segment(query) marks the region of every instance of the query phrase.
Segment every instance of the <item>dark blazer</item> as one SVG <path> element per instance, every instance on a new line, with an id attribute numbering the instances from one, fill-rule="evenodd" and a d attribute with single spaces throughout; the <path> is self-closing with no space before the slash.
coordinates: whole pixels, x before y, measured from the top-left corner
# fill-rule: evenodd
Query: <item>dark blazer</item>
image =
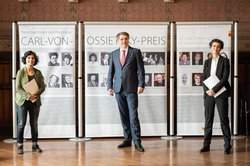
<path id="1" fill-rule="evenodd" d="M 216 72 L 216 75 L 220 81 L 211 89 L 216 93 L 224 86 L 226 89 L 226 91 L 224 92 L 227 96 L 228 98 L 231 94 L 231 88 L 229 83 L 228 80 L 230 72 L 230 64 L 229 59 L 225 58 L 221 56 L 219 56 Z M 207 79 L 210 75 L 211 66 L 212 60 L 212 58 L 210 58 L 206 60 L 204 66 L 202 79 L 203 81 Z M 209 89 L 203 84 L 204 93 L 206 96 L 206 91 Z"/>
<path id="2" fill-rule="evenodd" d="M 125 63 L 122 67 L 120 61 L 120 49 L 118 49 L 112 52 L 108 76 L 108 89 L 113 89 L 115 93 L 119 93 L 121 89 L 121 87 L 128 92 L 132 92 L 135 93 L 137 92 L 137 88 L 140 87 L 144 88 L 145 86 L 145 73 L 143 60 L 141 52 L 139 49 L 133 48 L 129 46 L 126 58 Z"/>

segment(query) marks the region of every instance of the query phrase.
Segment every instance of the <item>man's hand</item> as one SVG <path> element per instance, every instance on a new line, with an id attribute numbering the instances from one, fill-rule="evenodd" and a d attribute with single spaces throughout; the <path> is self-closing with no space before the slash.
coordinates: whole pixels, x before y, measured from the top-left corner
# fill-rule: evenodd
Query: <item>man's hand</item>
<path id="1" fill-rule="evenodd" d="M 113 96 L 114 94 L 113 89 L 109 89 L 108 92 L 110 96 Z"/>
<path id="2" fill-rule="evenodd" d="M 137 92 L 137 94 L 140 94 L 144 92 L 144 88 L 140 87 L 138 87 Z"/>

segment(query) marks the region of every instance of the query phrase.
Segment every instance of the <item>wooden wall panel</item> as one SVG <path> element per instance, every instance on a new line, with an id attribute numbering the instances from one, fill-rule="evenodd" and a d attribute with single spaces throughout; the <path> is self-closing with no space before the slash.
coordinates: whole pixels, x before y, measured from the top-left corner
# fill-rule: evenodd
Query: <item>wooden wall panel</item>
<path id="1" fill-rule="evenodd" d="M 0 125 L 0 134 L 6 133 L 4 134 L 10 134 L 12 131 L 12 108 L 12 82 L 11 76 L 12 74 L 11 66 L 12 68 L 11 63 L 2 60 L 2 61 L 0 64 Z"/>
<path id="2" fill-rule="evenodd" d="M 21 3 L 16 0 L 0 0 L 0 51 L 11 51 L 11 23 L 15 21 L 167 21 L 165 22 L 174 21 L 176 22 L 181 21 L 239 21 L 239 51 L 246 52 L 250 52 L 250 0 L 194 0 L 177 0 L 173 3 L 164 3 L 164 0 L 131 0 L 127 3 L 118 3 L 118 0 L 79 0 L 79 3 L 70 3 L 66 0 L 32 0 L 28 3 Z"/>

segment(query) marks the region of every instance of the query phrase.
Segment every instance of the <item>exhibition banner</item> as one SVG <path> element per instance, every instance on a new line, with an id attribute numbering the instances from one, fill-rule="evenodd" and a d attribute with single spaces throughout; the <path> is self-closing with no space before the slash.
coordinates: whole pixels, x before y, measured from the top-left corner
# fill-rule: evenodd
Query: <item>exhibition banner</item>
<path id="1" fill-rule="evenodd" d="M 33 50 L 39 58 L 39 63 L 34 67 L 42 71 L 46 87 L 45 92 L 41 95 L 42 104 L 38 121 L 39 123 L 39 138 L 64 138 L 75 137 L 76 132 L 75 125 L 75 97 L 76 99 L 75 90 L 75 28 L 76 23 L 74 22 L 23 22 L 19 22 L 19 35 L 20 57 L 20 67 L 23 67 L 21 59 L 26 51 Z M 30 129 L 29 125 L 26 125 L 25 132 L 25 137 L 30 137 Z"/>
<path id="2" fill-rule="evenodd" d="M 168 23 L 143 23 L 121 22 L 114 22 L 110 23 L 106 22 L 85 22 L 85 131 L 86 137 L 104 137 L 123 136 L 123 130 L 120 120 L 118 107 L 114 96 L 109 96 L 107 89 L 107 81 L 109 65 L 109 61 L 111 56 L 111 52 L 119 48 L 119 45 L 116 39 L 116 35 L 120 32 L 125 31 L 130 34 L 130 46 L 140 49 L 142 53 L 146 75 L 145 78 L 146 85 L 144 93 L 139 95 L 139 106 L 138 110 L 141 127 L 142 136 L 159 136 L 167 134 L 167 87 L 166 83 L 167 71 L 166 63 L 167 57 L 167 45 Z"/>
<path id="3" fill-rule="evenodd" d="M 232 23 L 177 23 L 176 28 L 176 33 L 177 53 L 176 57 L 177 67 L 177 135 L 204 135 L 204 126 L 205 122 L 204 113 L 203 90 L 201 77 L 203 71 L 203 67 L 205 60 L 209 58 L 211 54 L 209 43 L 212 39 L 217 38 L 224 42 L 224 47 L 221 51 L 221 55 L 231 59 L 231 45 Z M 215 109 L 215 115 L 213 127 L 213 135 L 222 135 L 218 114 L 217 109 Z M 230 101 L 229 103 L 229 111 L 230 109 Z"/>

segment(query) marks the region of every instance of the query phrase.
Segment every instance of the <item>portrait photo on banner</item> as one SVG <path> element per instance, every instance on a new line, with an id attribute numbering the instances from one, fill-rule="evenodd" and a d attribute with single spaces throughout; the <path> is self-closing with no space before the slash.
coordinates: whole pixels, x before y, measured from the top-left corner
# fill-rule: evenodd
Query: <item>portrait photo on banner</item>
<path id="1" fill-rule="evenodd" d="M 101 65 L 105 65 L 106 66 L 110 64 L 111 53 L 109 52 L 101 52 L 101 61 L 100 59 Z"/>
<path id="2" fill-rule="evenodd" d="M 179 52 L 179 65 L 190 65 L 190 52 Z"/>
<path id="3" fill-rule="evenodd" d="M 154 73 L 154 86 L 165 86 L 165 73 Z"/>
<path id="4" fill-rule="evenodd" d="M 95 65 L 99 64 L 98 57 L 99 57 L 97 52 L 88 52 L 88 64 L 91 65 Z"/>
<path id="5" fill-rule="evenodd" d="M 59 54 L 56 52 L 49 52 L 48 57 L 49 58 L 48 62 L 48 66 L 60 66 L 60 63 L 58 62 L 59 60 Z"/>
<path id="6" fill-rule="evenodd" d="M 72 54 L 69 52 L 63 52 L 61 53 L 62 61 L 61 62 L 62 66 L 73 66 L 73 61 Z"/>
<path id="7" fill-rule="evenodd" d="M 144 52 L 142 53 L 144 65 L 165 65 L 165 52 Z"/>
<path id="8" fill-rule="evenodd" d="M 87 75 L 87 87 L 98 87 L 99 85 L 99 74 L 97 73 L 90 73 L 88 74 Z"/>

